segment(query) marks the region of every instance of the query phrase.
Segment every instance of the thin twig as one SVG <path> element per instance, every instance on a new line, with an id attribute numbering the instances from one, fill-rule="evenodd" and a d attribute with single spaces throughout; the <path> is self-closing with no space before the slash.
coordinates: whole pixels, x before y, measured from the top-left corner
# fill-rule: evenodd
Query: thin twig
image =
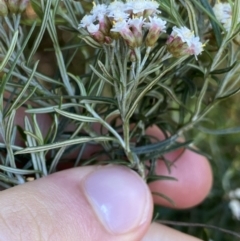
<path id="1" fill-rule="evenodd" d="M 232 231 L 222 228 L 216 227 L 218 226 L 204 224 L 198 223 L 194 223 L 180 222 L 164 220 L 157 220 L 156 222 L 163 224 L 178 226 L 193 227 L 202 228 L 206 228 L 216 230 L 224 233 L 229 234 L 233 236 L 238 237 L 240 238 L 240 234 L 236 232 Z"/>

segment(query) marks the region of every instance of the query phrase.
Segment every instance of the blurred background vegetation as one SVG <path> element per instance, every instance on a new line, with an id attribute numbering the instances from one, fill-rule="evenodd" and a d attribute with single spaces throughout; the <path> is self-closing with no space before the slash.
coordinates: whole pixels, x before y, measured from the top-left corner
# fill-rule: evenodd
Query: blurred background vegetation
<path id="1" fill-rule="evenodd" d="M 212 167 L 214 178 L 213 188 L 205 201 L 201 204 L 189 210 L 176 210 L 160 207 L 156 207 L 156 210 L 159 214 L 159 218 L 165 220 L 172 220 L 180 222 L 193 223 L 191 224 L 198 223 L 212 225 L 234 231 L 240 233 L 240 221 L 232 213 L 229 207 L 229 193 L 230 191 L 240 187 L 240 133 L 236 132 L 232 134 L 222 135 L 209 134 L 202 132 L 195 131 L 196 138 L 195 141 L 196 146 L 211 157 L 210 162 Z M 214 125 L 210 125 L 212 129 L 226 129 L 226 128 L 239 126 L 240 121 L 240 108 L 239 104 L 240 98 L 240 93 L 235 96 L 230 98 L 216 106 L 208 116 L 209 120 L 214 120 Z M 216 230 L 205 228 L 187 226 L 185 227 L 174 225 L 175 228 L 201 238 L 205 241 L 209 240 L 220 241 L 238 241 L 239 238 Z M 202 173 L 202 177 L 204 178 L 204 173 Z"/>

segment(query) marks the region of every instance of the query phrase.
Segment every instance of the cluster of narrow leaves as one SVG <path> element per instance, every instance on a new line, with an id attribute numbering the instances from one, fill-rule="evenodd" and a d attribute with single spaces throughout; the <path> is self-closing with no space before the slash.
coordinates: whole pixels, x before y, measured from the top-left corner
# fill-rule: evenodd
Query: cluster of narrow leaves
<path id="1" fill-rule="evenodd" d="M 148 178 L 154 175 L 154 167 L 156 160 L 160 157 L 164 158 L 165 153 L 184 146 L 190 148 L 191 139 L 183 143 L 178 143 L 177 138 L 193 127 L 207 131 L 203 124 L 209 111 L 220 101 L 238 92 L 239 85 L 238 64 L 238 36 L 239 26 L 236 22 L 239 14 L 238 1 L 236 1 L 232 13 L 232 23 L 227 32 L 223 25 L 214 15 L 214 7 L 205 1 L 187 1 L 179 3 L 165 0 L 158 3 L 162 18 L 166 23 L 166 33 L 170 33 L 176 25 L 180 30 L 185 25 L 197 34 L 205 45 L 204 50 L 197 61 L 191 54 L 177 57 L 168 53 L 166 46 L 167 34 L 160 35 L 154 45 L 134 48 L 120 40 L 104 45 L 95 44 L 79 27 L 79 23 L 89 8 L 87 4 L 82 4 L 78 1 L 31 1 L 31 7 L 36 14 L 34 19 L 29 19 L 21 13 L 10 13 L 1 19 L 2 72 L 1 85 L 1 133 L 3 140 L 1 148 L 7 152 L 1 155 L 3 175 L 2 179 L 14 184 L 26 181 L 27 175 L 34 173 L 34 179 L 55 171 L 63 155 L 73 150 L 79 153 L 74 165 L 78 165 L 87 145 L 100 145 L 103 149 L 80 163 L 85 164 L 96 163 L 100 156 L 105 156 L 103 163 L 116 162 L 127 165 L 143 174 L 146 168 L 150 170 Z M 56 75 L 49 77 L 38 71 L 38 63 L 34 60 L 46 32 L 52 43 L 50 50 L 57 60 Z M 25 117 L 25 123 L 20 132 L 26 143 L 26 148 L 15 146 L 14 141 L 17 131 L 14 125 L 14 117 L 19 107 L 29 105 L 25 112 L 32 115 Z M 151 145 L 151 138 L 144 131 L 153 124 L 158 126 L 167 138 Z M 36 118 L 36 114 L 49 114 L 53 119 L 47 136 L 43 135 Z M 79 53 L 84 60 L 80 70 L 71 68 L 71 64 L 77 62 Z M 59 33 L 67 32 L 70 36 L 66 41 L 60 44 Z M 20 155 L 25 161 L 18 170 L 17 161 Z M 65 132 L 65 126 L 74 125 L 74 131 Z M 146 160 L 150 160 L 150 167 L 146 164 Z M 4 99 L 7 93 L 10 98 Z M 92 43 L 89 48 L 86 43 Z M 35 27 L 40 31 L 34 32 Z M 170 165 L 167 159 L 166 164 Z"/>

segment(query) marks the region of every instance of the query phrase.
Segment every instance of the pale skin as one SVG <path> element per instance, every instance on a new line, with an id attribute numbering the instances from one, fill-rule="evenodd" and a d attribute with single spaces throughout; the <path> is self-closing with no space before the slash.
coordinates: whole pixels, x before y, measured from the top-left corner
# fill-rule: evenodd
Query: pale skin
<path id="1" fill-rule="evenodd" d="M 31 182 L 0 192 L 0 237 L 4 240 L 53 240 L 74 241 L 80 240 L 93 241 L 98 240 L 125 241 L 196 241 L 200 239 L 179 232 L 163 225 L 151 222 L 153 205 L 153 201 L 157 204 L 165 206 L 172 207 L 170 203 L 163 199 L 156 196 L 151 196 L 151 191 L 163 193 L 172 199 L 178 209 L 193 207 L 203 201 L 211 189 L 212 183 L 212 172 L 208 160 L 204 157 L 188 150 L 179 150 L 172 153 L 168 154 L 167 159 L 174 161 L 171 176 L 176 177 L 179 181 L 159 181 L 151 183 L 148 187 L 139 177 L 134 178 L 133 189 L 137 184 L 137 188 L 144 190 L 139 198 L 145 198 L 144 212 L 145 217 L 144 222 L 139 223 L 133 220 L 134 225 L 128 230 L 117 234 L 106 228 L 101 219 L 92 206 L 90 201 L 86 196 L 86 192 L 84 188 L 86 178 L 93 173 L 100 167 L 92 166 L 74 168 L 55 173 L 39 180 Z M 165 165 L 159 160 L 157 167 L 157 174 L 169 175 Z M 46 127 L 51 120 L 46 116 L 42 116 L 38 119 L 44 131 L 44 126 Z M 149 134 L 161 137 L 162 133 L 156 126 L 147 130 Z M 17 115 L 16 122 L 22 126 L 23 110 L 20 110 Z M 122 167 L 114 166 L 110 166 L 111 172 L 117 174 Z M 132 178 L 133 173 L 128 169 L 124 169 L 123 172 L 126 177 Z M 129 183 L 130 189 L 131 192 L 131 183 Z M 131 209 L 126 212 L 133 212 Z"/>

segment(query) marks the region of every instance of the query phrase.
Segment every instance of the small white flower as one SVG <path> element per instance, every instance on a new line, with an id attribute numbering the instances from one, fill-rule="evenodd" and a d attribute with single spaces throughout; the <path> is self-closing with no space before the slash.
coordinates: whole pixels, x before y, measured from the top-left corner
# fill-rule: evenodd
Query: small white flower
<path id="1" fill-rule="evenodd" d="M 142 13 L 146 10 L 149 10 L 153 12 L 154 13 L 158 13 L 162 12 L 156 9 L 160 6 L 159 5 L 156 1 L 148 0 L 128 0 L 126 4 L 126 10 L 130 10 L 131 11 L 135 14 Z"/>
<path id="2" fill-rule="evenodd" d="M 94 34 L 98 32 L 99 30 L 99 24 L 93 24 L 93 23 L 89 25 L 88 24 L 87 29 L 90 34 Z"/>
<path id="3" fill-rule="evenodd" d="M 146 8 L 146 1 L 144 0 L 131 0 L 133 1 L 128 1 L 126 4 L 126 10 L 130 10 L 131 11 L 135 14 L 139 13 L 143 13 Z"/>
<path id="4" fill-rule="evenodd" d="M 114 19 L 116 21 L 118 21 L 127 20 L 129 16 L 129 14 L 125 12 L 120 9 L 118 9 L 113 11 L 112 11 L 108 13 L 108 17 L 110 17 Z"/>
<path id="5" fill-rule="evenodd" d="M 200 54 L 203 50 L 203 45 L 200 41 L 199 37 L 193 37 L 191 40 L 189 47 L 190 47 L 190 53 L 191 55 L 195 55 L 196 59 L 197 58 L 196 56 Z"/>
<path id="6" fill-rule="evenodd" d="M 227 19 L 231 18 L 232 14 L 232 9 L 230 4 L 228 3 L 216 3 L 213 8 L 214 13 L 216 17 L 220 22 L 225 21 L 225 19 Z"/>
<path id="7" fill-rule="evenodd" d="M 130 19 L 129 18 L 128 23 L 130 27 L 133 27 L 137 29 L 143 28 L 142 27 L 145 22 L 145 18 L 144 20 L 143 17 L 139 17 L 141 18 L 136 18 Z"/>
<path id="8" fill-rule="evenodd" d="M 103 4 L 94 4 L 94 6 L 92 10 L 91 9 L 91 13 L 95 16 L 104 15 L 107 13 L 107 5 Z"/>
<path id="9" fill-rule="evenodd" d="M 131 31 L 129 27 L 130 27 L 127 22 L 128 21 L 124 20 L 122 21 L 116 22 L 111 30 L 111 31 L 115 32 L 119 32 L 122 37 L 127 43 L 131 48 L 132 48 L 136 47 L 137 43 L 132 31 Z"/>
<path id="10" fill-rule="evenodd" d="M 165 32 L 166 26 L 166 21 L 164 21 L 160 18 L 156 17 L 157 16 L 152 17 L 148 16 L 149 22 L 144 23 L 144 27 L 148 28 L 148 33 L 145 40 L 145 43 L 147 47 L 152 47 L 157 41 L 161 33 L 161 32 Z"/>
<path id="11" fill-rule="evenodd" d="M 143 35 L 142 31 L 142 27 L 144 23 L 145 19 L 144 20 L 142 16 L 140 18 L 136 18 L 130 19 L 128 21 L 129 26 L 131 27 L 131 31 L 133 32 L 134 38 L 135 36 L 137 46 L 141 46 L 142 45 Z"/>
<path id="12" fill-rule="evenodd" d="M 144 23 L 144 27 L 150 28 L 148 29 L 151 30 L 152 28 L 156 28 L 160 30 L 161 32 L 165 32 L 166 26 L 166 24 L 167 22 L 156 16 L 153 17 L 149 17 L 149 22 Z"/>
<path id="13" fill-rule="evenodd" d="M 129 27 L 128 23 L 124 20 L 122 21 L 117 22 L 112 26 L 114 27 L 110 30 L 116 32 L 121 32 L 125 30 L 125 29 L 129 29 Z"/>
<path id="14" fill-rule="evenodd" d="M 119 1 L 113 1 L 115 2 L 111 2 L 108 7 L 108 12 L 120 11 L 124 11 L 125 9 L 125 4 L 123 2 Z"/>
<path id="15" fill-rule="evenodd" d="M 168 48 L 169 50 L 173 55 L 174 56 L 178 57 L 186 55 L 195 55 L 196 60 L 198 55 L 203 51 L 203 45 L 200 41 L 199 37 L 194 37 L 194 32 L 189 29 L 186 27 L 181 27 L 179 28 L 175 26 L 174 28 L 173 26 L 173 30 L 167 41 Z"/>
<path id="16" fill-rule="evenodd" d="M 191 43 L 192 39 L 194 36 L 194 32 L 189 29 L 188 28 L 184 26 L 185 27 L 176 28 L 178 27 L 174 26 L 172 31 L 171 36 L 175 37 L 179 37 L 182 41 L 183 42 L 185 42 L 189 44 Z"/>
<path id="17" fill-rule="evenodd" d="M 159 3 L 155 1 L 150 0 L 146 0 L 145 3 L 146 6 L 145 6 L 147 10 L 151 10 L 158 13 L 160 13 L 162 12 L 156 9 L 159 7 Z"/>
<path id="18" fill-rule="evenodd" d="M 95 16 L 91 15 L 85 15 L 82 19 L 78 27 L 79 28 L 85 28 L 91 24 L 96 20 Z"/>
<path id="19" fill-rule="evenodd" d="M 232 9 L 230 4 L 228 3 L 216 3 L 213 8 L 214 13 L 218 21 L 223 24 L 223 25 L 227 32 L 228 31 L 230 30 L 232 18 Z"/>
<path id="20" fill-rule="evenodd" d="M 231 210 L 234 217 L 238 220 L 240 220 L 240 202 L 238 200 L 234 199 L 232 199 L 229 203 L 229 207 Z"/>

